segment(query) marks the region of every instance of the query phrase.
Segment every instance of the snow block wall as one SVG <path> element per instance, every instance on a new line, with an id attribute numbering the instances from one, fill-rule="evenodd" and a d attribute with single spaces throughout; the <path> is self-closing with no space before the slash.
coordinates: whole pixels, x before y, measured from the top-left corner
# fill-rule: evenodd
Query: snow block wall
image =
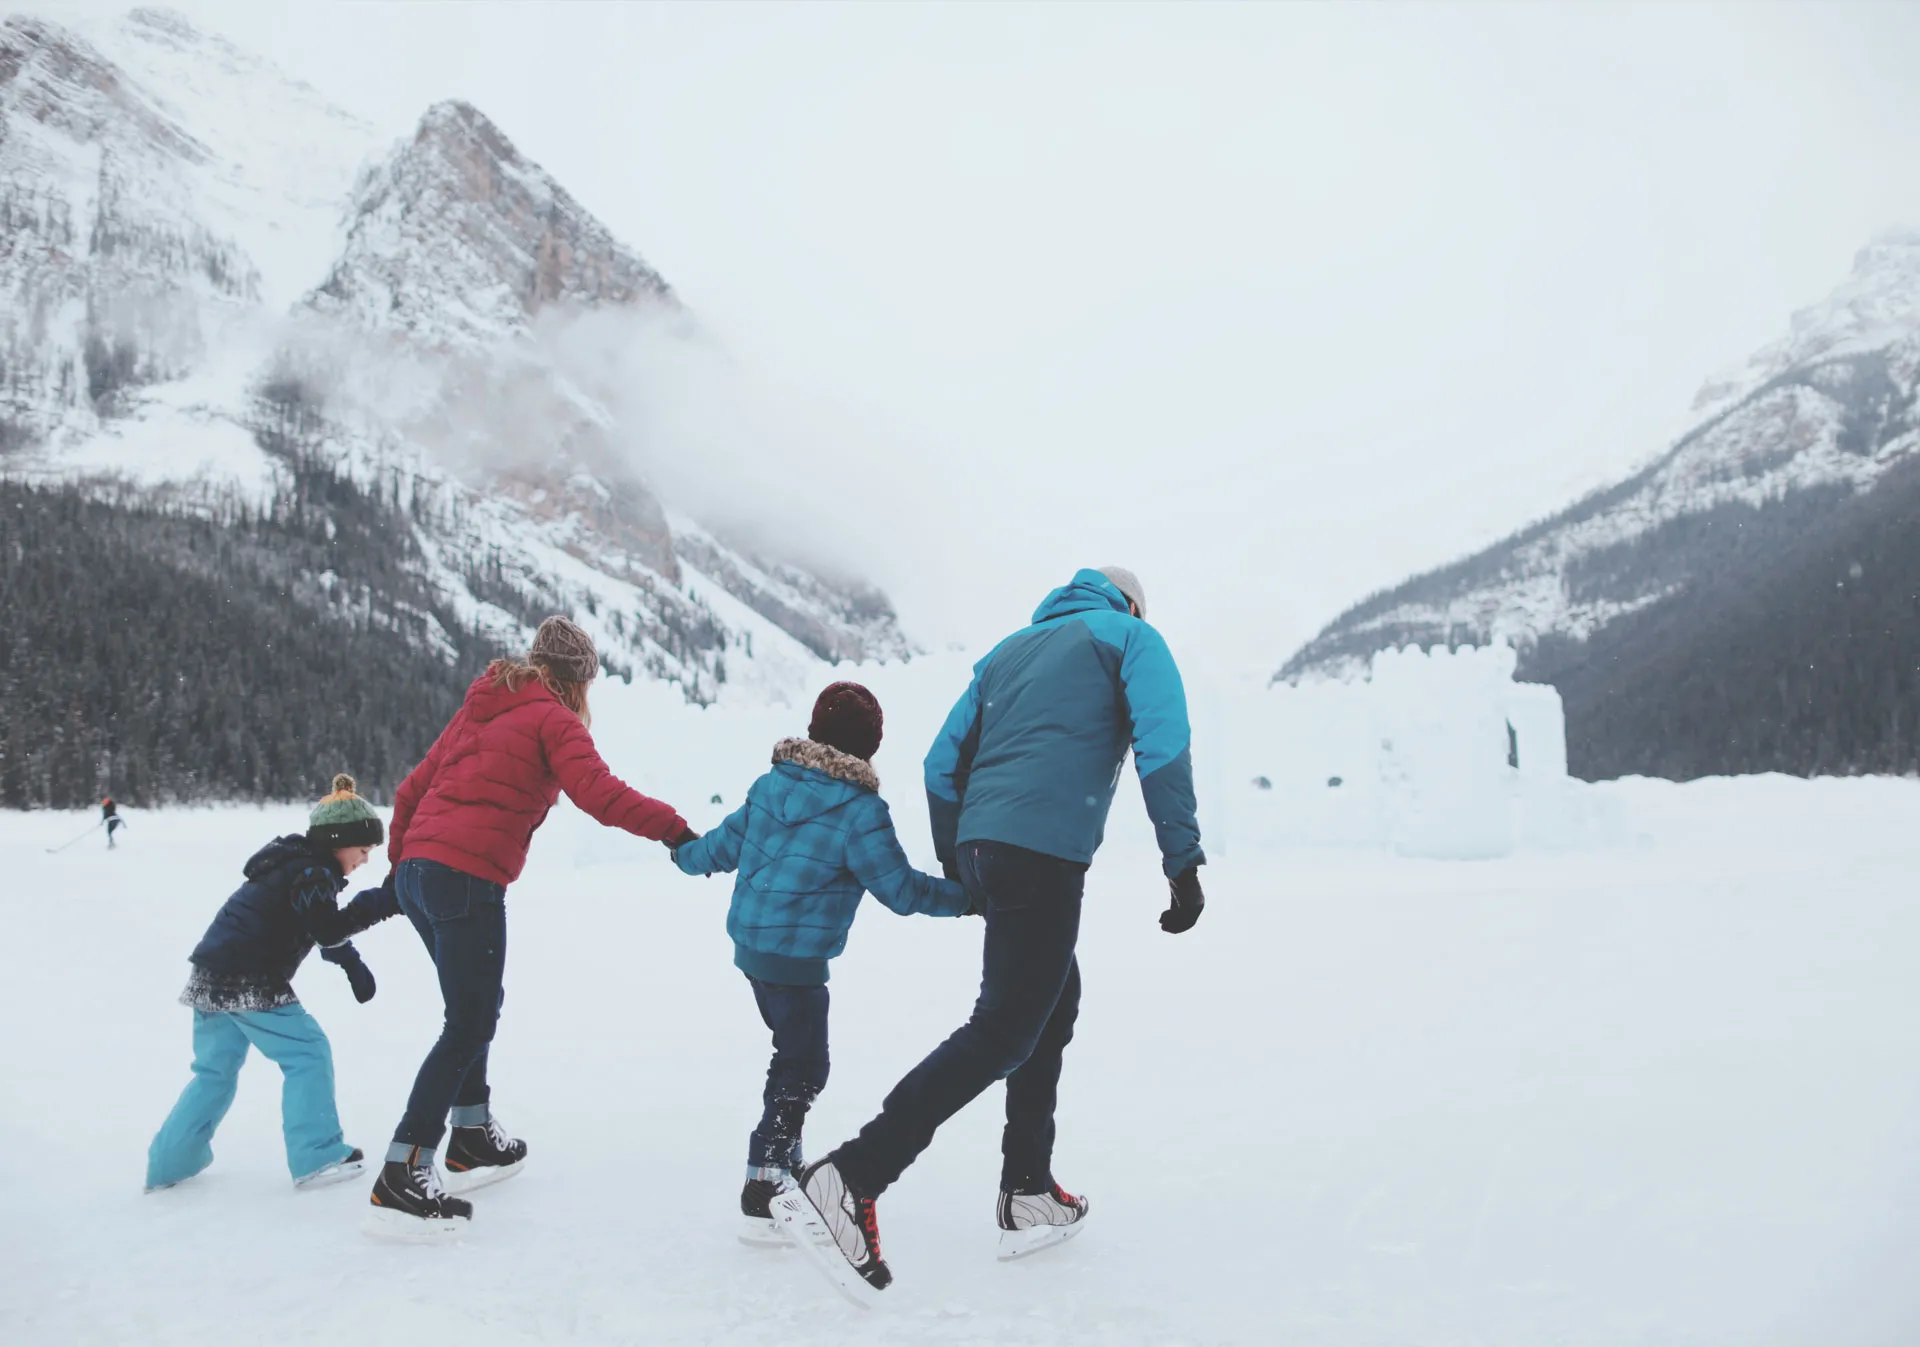
<path id="1" fill-rule="evenodd" d="M 1373 657 L 1366 680 L 1309 683 L 1242 693 L 1208 709 L 1207 719 L 1230 724 L 1235 732 L 1195 746 L 1219 754 L 1209 798 L 1202 799 L 1203 822 L 1219 848 L 1254 844 L 1302 847 L 1379 847 L 1410 857 L 1468 860 L 1500 857 L 1521 849 L 1570 845 L 1582 834 L 1580 786 L 1567 775 L 1565 722 L 1558 693 L 1550 686 L 1515 682 L 1516 653 L 1501 644 L 1482 648 L 1386 650 Z"/>

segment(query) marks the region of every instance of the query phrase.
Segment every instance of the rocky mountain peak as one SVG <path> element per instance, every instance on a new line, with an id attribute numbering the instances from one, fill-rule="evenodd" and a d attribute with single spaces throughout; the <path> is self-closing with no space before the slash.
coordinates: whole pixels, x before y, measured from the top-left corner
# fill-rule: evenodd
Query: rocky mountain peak
<path id="1" fill-rule="evenodd" d="M 359 180 L 345 251 L 311 301 L 317 309 L 348 315 L 366 327 L 400 330 L 443 347 L 488 343 L 523 330 L 542 309 L 559 303 L 595 307 L 678 303 L 664 279 L 585 210 L 542 168 L 525 158 L 501 130 L 470 104 L 445 101 L 427 110 L 413 135 Z"/>
<path id="2" fill-rule="evenodd" d="M 1920 228 L 1908 227 L 1885 230 L 1856 253 L 1850 272 L 1823 300 L 1794 312 L 1786 336 L 1760 349 L 1742 364 L 1709 380 L 1694 400 L 1693 411 L 1704 418 L 1718 414 L 1789 371 L 1818 362 L 1874 351 L 1920 338 Z"/>

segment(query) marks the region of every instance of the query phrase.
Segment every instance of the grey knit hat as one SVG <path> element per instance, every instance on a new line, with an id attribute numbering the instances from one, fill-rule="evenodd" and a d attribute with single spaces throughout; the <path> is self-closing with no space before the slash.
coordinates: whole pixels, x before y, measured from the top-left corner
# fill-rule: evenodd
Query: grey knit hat
<path id="1" fill-rule="evenodd" d="M 384 841 L 384 827 L 376 810 L 356 793 L 356 783 L 350 775 L 340 773 L 333 778 L 331 793 L 313 807 L 306 837 L 317 845 L 332 849 L 381 845 Z"/>
<path id="2" fill-rule="evenodd" d="M 1100 567 L 1100 573 L 1110 580 L 1126 599 L 1136 607 L 1141 617 L 1145 618 L 1146 606 L 1143 586 L 1135 573 L 1128 568 L 1117 566 Z"/>
<path id="3" fill-rule="evenodd" d="M 599 672 L 599 660 L 593 640 L 582 628 L 564 616 L 554 615 L 544 620 L 538 630 L 529 655 L 529 662 L 549 668 L 554 676 L 566 681 L 577 683 L 590 683 Z"/>

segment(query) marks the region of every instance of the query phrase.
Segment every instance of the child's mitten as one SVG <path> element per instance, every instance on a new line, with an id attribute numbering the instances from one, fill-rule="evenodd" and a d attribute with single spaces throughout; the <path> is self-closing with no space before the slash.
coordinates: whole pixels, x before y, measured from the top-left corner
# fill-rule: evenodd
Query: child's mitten
<path id="1" fill-rule="evenodd" d="M 390 872 L 381 886 L 362 890 L 349 902 L 346 909 L 354 921 L 351 929 L 363 930 L 381 921 L 399 915 L 400 910 L 394 885 L 394 874 Z"/>
<path id="2" fill-rule="evenodd" d="M 353 993 L 357 1001 L 363 1004 L 371 1000 L 377 991 L 374 977 L 350 941 L 339 945 L 322 948 L 320 957 L 341 967 L 347 976 Z"/>

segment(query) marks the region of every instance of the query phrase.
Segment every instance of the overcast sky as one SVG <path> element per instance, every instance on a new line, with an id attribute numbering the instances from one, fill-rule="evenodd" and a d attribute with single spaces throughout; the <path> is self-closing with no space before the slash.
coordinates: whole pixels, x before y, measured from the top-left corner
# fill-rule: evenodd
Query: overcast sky
<path id="1" fill-rule="evenodd" d="M 439 98 L 471 100 L 667 276 L 783 409 L 760 448 L 713 452 L 716 490 L 777 493 L 894 594 L 912 631 L 929 641 L 997 638 L 1075 566 L 1116 560 L 1138 569 L 1175 648 L 1269 669 L 1352 600 L 1496 539 L 1651 456 L 1678 432 L 1700 383 L 1783 331 L 1790 313 L 1837 284 L 1868 236 L 1920 215 L 1920 7 L 1900 5 L 1351 5 L 294 4 L 183 0 L 175 6 L 399 136 Z"/>

